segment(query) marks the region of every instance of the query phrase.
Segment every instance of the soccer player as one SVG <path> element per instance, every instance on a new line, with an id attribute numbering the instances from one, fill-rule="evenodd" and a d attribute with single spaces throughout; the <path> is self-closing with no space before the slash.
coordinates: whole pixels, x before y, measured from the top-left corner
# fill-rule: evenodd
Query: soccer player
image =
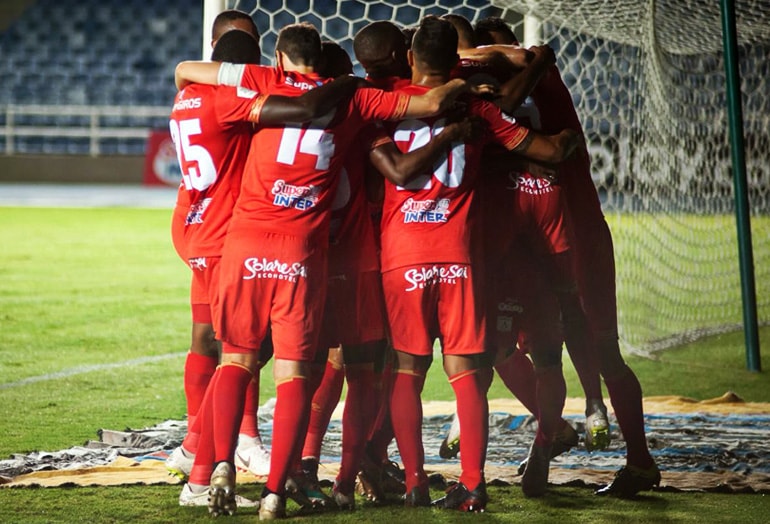
<path id="1" fill-rule="evenodd" d="M 597 192 L 590 175 L 589 155 L 585 151 L 580 155 L 576 155 L 567 166 L 561 166 L 563 191 L 574 235 L 575 267 L 580 296 L 590 327 L 598 355 L 601 373 L 608 391 L 612 405 L 627 447 L 626 465 L 620 469 L 612 482 L 597 491 L 597 495 L 609 495 L 621 497 L 632 497 L 640 491 L 648 490 L 660 483 L 660 472 L 648 449 L 644 428 L 641 386 L 636 376 L 623 359 L 618 343 L 617 312 L 614 259 L 611 233 L 603 215 Z M 554 70 L 551 74 L 556 78 L 542 94 L 544 102 L 542 120 L 543 130 L 567 126 L 583 134 L 569 91 L 559 76 L 558 70 Z M 479 44 L 517 45 L 517 40 L 507 24 L 498 18 L 477 23 L 477 36 Z"/>
<path id="2" fill-rule="evenodd" d="M 220 268 L 220 302 L 214 312 L 214 324 L 223 346 L 222 364 L 215 374 L 210 405 L 204 401 L 203 413 L 216 418 L 213 435 L 216 465 L 210 479 L 210 509 L 217 514 L 234 506 L 233 445 L 236 414 L 243 404 L 243 392 L 256 368 L 256 349 L 265 335 L 268 321 L 272 326 L 275 355 L 273 370 L 277 389 L 270 471 L 259 508 L 262 520 L 285 516 L 286 480 L 300 449 L 309 414 L 308 367 L 315 353 L 326 282 L 326 253 L 329 235 L 329 212 L 342 162 L 353 137 L 368 121 L 434 114 L 467 88 L 461 80 L 417 97 L 359 88 L 349 104 L 343 104 L 308 127 L 262 128 L 253 137 L 241 191 L 226 238 Z M 313 25 L 295 24 L 282 28 L 276 47 L 276 68 L 225 65 L 214 67 L 214 75 L 244 86 L 271 85 L 273 92 L 297 93 L 315 88 L 324 82 L 314 71 L 321 54 L 320 38 Z M 176 70 L 180 82 L 186 81 L 184 69 L 195 75 L 193 63 Z M 199 64 L 202 77 L 211 80 L 212 64 Z"/>
<path id="3" fill-rule="evenodd" d="M 445 370 L 456 395 L 458 416 L 464 429 L 461 479 L 445 496 L 434 503 L 440 507 L 465 511 L 481 511 L 486 506 L 487 496 L 483 472 L 488 434 L 488 410 L 485 392 L 478 377 L 477 357 L 484 352 L 484 316 L 481 306 L 481 268 L 477 263 L 479 213 L 476 189 L 482 147 L 488 143 L 496 143 L 534 159 L 551 162 L 560 162 L 576 148 L 578 136 L 570 131 L 551 136 L 540 135 L 520 126 L 502 114 L 498 107 L 478 99 L 467 100 L 470 115 L 478 115 L 488 123 L 489 131 L 482 139 L 455 144 L 444 160 L 403 186 L 387 183 L 383 208 L 381 261 L 384 289 L 393 345 L 399 362 L 391 395 L 391 418 L 406 475 L 406 506 L 430 505 L 421 434 L 422 411 L 420 395 L 431 359 L 435 337 L 441 338 Z M 426 16 L 415 34 L 408 57 L 412 70 L 412 84 L 396 92 L 417 94 L 447 82 L 457 62 L 457 34 L 451 23 L 433 16 Z M 418 146 L 444 126 L 444 119 L 404 120 L 394 128 L 394 139 L 403 151 Z"/>
<path id="4" fill-rule="evenodd" d="M 199 439 L 199 428 L 195 421 L 205 391 L 218 363 L 220 349 L 214 335 L 209 304 L 210 298 L 206 289 L 202 289 L 203 280 L 194 276 L 191 288 L 192 318 L 191 345 L 184 366 L 184 387 L 187 404 L 188 431 L 182 444 L 173 450 L 166 462 L 166 466 L 170 473 L 185 480 L 189 477 Z M 260 438 L 257 422 L 257 413 L 259 398 L 259 382 L 255 379 L 250 385 L 248 392 L 239 434 L 239 448 L 236 456 L 240 467 L 247 466 L 254 474 L 266 475 L 269 469 L 269 455 Z M 223 34 L 231 30 L 239 30 L 252 35 L 257 45 L 236 47 L 231 43 L 217 53 L 216 57 L 240 56 L 240 61 L 248 60 L 252 63 L 260 63 L 259 32 L 250 14 L 235 10 L 227 10 L 218 14 L 212 25 L 212 50 Z M 188 223 L 188 216 L 191 211 L 190 197 L 192 192 L 183 181 L 180 185 L 172 221 L 172 238 L 179 253 L 187 265 L 190 258 L 181 252 L 186 230 L 195 231 L 194 236 L 200 236 L 198 230 L 208 231 L 209 225 Z M 222 228 L 226 225 L 225 221 L 217 226 Z M 223 49 L 232 50 L 225 53 Z"/>
<path id="5" fill-rule="evenodd" d="M 259 117 L 266 124 L 308 120 L 326 111 L 344 96 L 349 96 L 356 83 L 353 79 L 343 79 L 336 84 L 299 98 L 257 96 L 256 92 L 243 89 L 192 84 L 178 93 L 171 116 L 170 127 L 183 175 L 183 187 L 189 204 L 185 218 L 185 230 L 182 250 L 193 271 L 192 299 L 193 321 L 211 329 L 211 307 L 215 304 L 218 285 L 218 266 L 234 203 L 240 191 L 241 180 L 252 132 L 252 121 Z M 219 60 L 226 58 L 236 62 L 254 62 L 259 60 L 259 46 L 251 34 L 235 30 L 219 37 L 213 57 Z M 205 486 L 208 482 L 211 461 L 206 462 L 211 449 L 195 449 L 197 470 L 194 466 L 189 481 L 179 498 L 182 505 L 206 504 Z M 256 431 L 256 405 L 252 414 L 253 427 Z M 205 422 L 200 420 L 201 427 L 205 432 Z M 205 483 L 199 480 L 203 475 Z"/>
<path id="6" fill-rule="evenodd" d="M 341 468 L 333 489 L 333 497 L 339 507 L 353 510 L 355 480 L 363 456 L 364 448 L 376 412 L 372 410 L 376 392 L 374 364 L 385 343 L 384 311 L 377 251 L 372 223 L 369 219 L 364 182 L 367 163 L 371 162 L 376 169 L 390 179 L 400 183 L 429 166 L 446 150 L 450 143 L 473 132 L 472 122 L 448 124 L 441 134 L 421 148 L 402 154 L 380 126 L 373 123 L 358 136 L 345 161 L 331 214 L 328 283 L 317 362 L 321 365 L 326 361 L 322 380 L 313 397 L 310 422 L 302 454 L 302 468 L 317 487 L 317 472 L 321 441 L 341 392 L 342 362 L 348 387 L 342 423 L 343 431 Z M 323 42 L 325 64 L 333 63 L 338 67 L 320 70 L 325 77 L 352 73 L 352 64 L 342 48 L 330 42 Z M 335 346 L 327 360 L 325 350 Z M 343 350 L 341 359 L 336 348 L 339 344 Z"/>
<path id="7" fill-rule="evenodd" d="M 529 458 L 522 463 L 522 488 L 527 496 L 541 496 L 546 490 L 549 459 L 577 445 L 578 433 L 560 416 L 566 392 L 561 369 L 561 341 L 553 335 L 561 333 L 560 324 L 565 325 L 567 346 L 586 392 L 588 430 L 586 434 L 587 449 L 593 449 L 608 444 L 609 428 L 602 400 L 598 364 L 595 360 L 586 318 L 580 303 L 572 267 L 567 217 L 558 179 L 552 174 L 547 177 L 533 174 L 530 166 L 515 167 L 509 155 L 493 154 L 486 154 L 485 170 L 499 175 L 489 177 L 485 188 L 485 238 L 491 235 L 484 252 L 488 260 L 489 289 L 494 291 L 489 303 L 491 356 L 497 354 L 495 368 L 507 386 L 539 419 L 538 431 Z M 505 82 L 504 98 L 495 102 L 529 128 L 540 129 L 540 110 L 529 94 L 546 88 L 550 77 L 545 73 L 554 66 L 553 52 L 543 54 L 543 46 L 530 48 L 534 56 L 522 56 L 525 69 L 538 66 L 537 73 L 526 78 L 515 72 L 511 80 L 506 79 L 513 65 L 502 53 L 477 53 L 473 28 L 468 20 L 458 15 L 445 15 L 460 34 L 458 53 L 479 56 L 484 60 L 462 59 L 458 75 L 493 74 Z M 532 261 L 522 260 L 533 255 L 551 287 L 544 287 L 536 274 L 527 279 L 513 278 L 511 290 L 500 284 L 509 280 L 504 276 L 534 271 Z M 459 449 L 458 426 L 454 423 L 440 450 L 442 456 L 454 456 Z M 526 248 L 507 248 L 516 236 L 524 236 Z M 529 352 L 535 361 L 535 367 L 524 354 Z M 541 289 L 535 293 L 534 283 L 541 283 Z M 518 48 L 517 55 L 531 51 Z M 549 300 L 554 292 L 559 302 Z M 549 103 L 540 97 L 540 105 Z"/>

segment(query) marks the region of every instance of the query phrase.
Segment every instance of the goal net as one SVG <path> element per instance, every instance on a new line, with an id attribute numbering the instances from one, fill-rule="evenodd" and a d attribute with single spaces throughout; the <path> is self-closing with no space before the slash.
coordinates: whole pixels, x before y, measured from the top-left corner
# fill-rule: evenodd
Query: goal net
<path id="1" fill-rule="evenodd" d="M 271 63 L 278 29 L 302 20 L 315 24 L 324 38 L 337 42 L 352 54 L 352 38 L 358 30 L 373 20 L 390 20 L 402 26 L 416 25 L 425 14 L 459 13 L 474 21 L 487 16 L 499 16 L 508 21 L 521 40 L 528 44 L 546 43 L 555 48 L 559 66 L 571 92 L 589 142 L 593 175 L 614 237 L 621 341 L 627 350 L 652 351 L 716 333 L 738 330 L 742 327 L 742 303 L 727 111 L 727 102 L 719 2 L 711 0 L 617 2 L 613 0 L 500 0 L 492 2 L 473 0 L 398 0 L 387 2 L 285 0 L 241 1 L 225 0 L 220 8 L 235 8 L 251 13 L 262 35 L 263 63 Z M 747 170 L 760 324 L 770 321 L 770 63 L 770 3 L 763 0 L 736 1 Z"/>

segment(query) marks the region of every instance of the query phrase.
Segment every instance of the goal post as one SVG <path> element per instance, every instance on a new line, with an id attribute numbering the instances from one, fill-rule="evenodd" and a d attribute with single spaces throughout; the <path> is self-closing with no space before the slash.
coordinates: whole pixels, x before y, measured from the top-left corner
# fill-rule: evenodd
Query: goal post
<path id="1" fill-rule="evenodd" d="M 395 0 L 388 2 L 297 0 L 205 0 L 204 49 L 208 50 L 211 19 L 222 9 L 234 8 L 251 13 L 262 36 L 263 64 L 271 63 L 277 32 L 286 24 L 305 21 L 315 24 L 324 38 L 337 42 L 351 54 L 358 74 L 363 73 L 352 55 L 352 38 L 358 30 L 373 20 L 390 20 L 402 26 L 414 26 L 425 14 L 459 13 L 472 21 L 496 15 L 508 21 L 521 40 L 527 44 L 544 43 L 554 48 L 560 70 L 571 93 L 587 137 L 594 179 L 614 238 L 620 337 L 625 350 L 649 352 L 714 334 L 740 330 L 743 326 L 740 267 L 736 246 L 735 205 L 729 137 L 724 57 L 719 2 L 694 0 L 688 2 L 591 0 Z M 765 0 L 735 1 L 740 88 L 743 97 L 748 210 L 752 223 L 758 323 L 770 324 L 770 79 L 770 3 Z"/>

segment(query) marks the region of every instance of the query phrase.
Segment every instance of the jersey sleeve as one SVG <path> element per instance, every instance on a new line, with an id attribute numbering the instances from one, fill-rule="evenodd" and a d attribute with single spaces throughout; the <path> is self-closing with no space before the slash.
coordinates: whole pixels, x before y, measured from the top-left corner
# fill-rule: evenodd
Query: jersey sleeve
<path id="1" fill-rule="evenodd" d="M 259 118 L 259 114 L 264 103 L 268 95 L 261 95 L 254 91 L 243 87 L 239 87 L 219 86 L 215 100 L 217 119 L 219 123 L 222 127 L 228 127 L 247 122 L 257 122 Z"/>
<path id="2" fill-rule="evenodd" d="M 218 84 L 226 86 L 239 86 L 247 88 L 260 93 L 266 93 L 271 85 L 275 84 L 277 77 L 277 70 L 272 67 L 255 64 L 234 64 L 225 62 L 220 65 L 218 76 Z"/>
<path id="3" fill-rule="evenodd" d="M 353 98 L 353 102 L 365 120 L 398 120 L 403 118 L 409 103 L 411 97 L 406 94 L 394 92 L 388 92 L 373 88 L 362 88 L 357 90 Z"/>
<path id="4" fill-rule="evenodd" d="M 512 150 L 522 143 L 531 130 L 519 124 L 515 118 L 504 113 L 495 105 L 480 99 L 474 100 L 474 111 L 485 119 L 488 123 L 491 140 L 498 143 L 507 149 Z"/>

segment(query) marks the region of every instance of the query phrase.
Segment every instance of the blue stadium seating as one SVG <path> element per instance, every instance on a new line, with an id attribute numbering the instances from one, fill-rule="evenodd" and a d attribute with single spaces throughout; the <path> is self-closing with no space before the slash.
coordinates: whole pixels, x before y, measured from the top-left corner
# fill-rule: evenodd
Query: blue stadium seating
<path id="1" fill-rule="evenodd" d="M 41 0 L 34 3 L 0 35 L 0 106 L 7 104 L 42 104 L 103 105 L 107 104 L 169 106 L 176 91 L 173 82 L 174 65 L 182 59 L 192 59 L 200 57 L 200 36 L 202 32 L 202 3 L 176 0 L 152 3 L 141 0 Z M 17 139 L 16 151 L 28 153 L 82 153 L 88 151 L 88 141 L 29 137 Z M 134 140 L 113 140 L 105 143 L 103 149 L 117 154 L 142 153 L 144 145 Z M 19 124 L 36 125 L 41 123 L 40 116 L 15 120 Z M 166 119 L 156 119 L 151 127 L 166 127 Z M 72 124 L 72 116 L 56 121 L 60 126 Z"/>

